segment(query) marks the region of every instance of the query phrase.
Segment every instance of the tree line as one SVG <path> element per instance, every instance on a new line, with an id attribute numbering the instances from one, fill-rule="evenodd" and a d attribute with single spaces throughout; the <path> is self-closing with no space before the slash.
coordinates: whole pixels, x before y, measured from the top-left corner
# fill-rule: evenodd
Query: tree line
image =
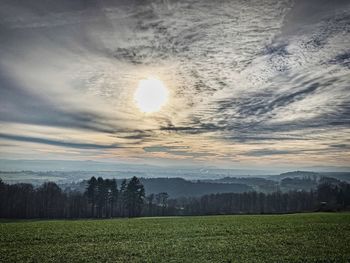
<path id="1" fill-rule="evenodd" d="M 128 181 L 124 179 L 119 190 L 115 179 L 104 179 L 101 177 L 96 178 L 92 177 L 87 183 L 86 191 L 83 193 L 76 191 L 63 191 L 55 182 L 47 182 L 36 188 L 31 184 L 26 184 L 22 183 L 10 185 L 5 183 L 0 180 L 0 217 L 7 218 L 100 218 L 123 217 L 133 217 L 140 216 L 142 210 L 145 197 L 144 187 L 138 178 L 134 177 Z"/>
<path id="2" fill-rule="evenodd" d="M 279 191 L 271 193 L 260 193 L 252 191 L 241 193 L 226 193 L 205 195 L 201 197 L 170 199 L 166 192 L 146 196 L 144 187 L 138 178 L 134 177 L 129 180 L 123 180 L 119 188 L 115 179 L 105 179 L 92 177 L 88 182 L 84 193 L 76 191 L 64 191 L 56 184 L 52 182 L 47 182 L 36 188 L 30 184 L 7 184 L 0 180 L 0 218 L 106 218 L 147 216 L 192 215 L 236 214 L 249 213 L 261 214 L 268 213 L 283 213 L 317 211 L 331 211 L 350 210 L 350 184 L 338 181 L 321 180 L 317 188 L 310 191 L 292 191 L 284 193 Z"/>

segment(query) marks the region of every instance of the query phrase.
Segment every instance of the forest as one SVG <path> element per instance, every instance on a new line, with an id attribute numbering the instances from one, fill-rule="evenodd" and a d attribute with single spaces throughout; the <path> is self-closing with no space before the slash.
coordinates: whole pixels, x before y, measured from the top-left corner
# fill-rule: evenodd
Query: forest
<path id="1" fill-rule="evenodd" d="M 184 197 L 170 198 L 168 192 L 162 192 L 155 194 L 146 194 L 144 186 L 138 177 L 134 177 L 128 180 L 124 179 L 118 187 L 117 180 L 91 177 L 88 181 L 84 192 L 63 190 L 54 182 L 47 182 L 38 187 L 26 183 L 8 184 L 0 180 L 0 218 L 72 218 L 105 218 L 151 216 L 202 215 L 257 214 L 289 213 L 319 211 L 342 211 L 350 209 L 350 183 L 335 180 L 321 179 L 316 189 L 307 191 L 303 190 L 295 190 L 286 192 L 276 191 L 268 193 L 249 191 L 241 193 L 221 193 L 190 197 Z"/>

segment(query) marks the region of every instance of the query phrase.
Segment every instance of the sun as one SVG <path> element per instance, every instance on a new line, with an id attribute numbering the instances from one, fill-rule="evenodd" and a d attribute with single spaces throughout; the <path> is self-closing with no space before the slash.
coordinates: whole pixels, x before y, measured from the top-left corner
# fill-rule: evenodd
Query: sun
<path id="1" fill-rule="evenodd" d="M 146 113 L 153 113 L 158 111 L 167 103 L 169 92 L 167 88 L 161 80 L 154 78 L 146 78 L 148 79 L 143 79 L 139 81 L 138 86 L 135 92 L 134 96 L 134 100 L 140 111 Z"/>

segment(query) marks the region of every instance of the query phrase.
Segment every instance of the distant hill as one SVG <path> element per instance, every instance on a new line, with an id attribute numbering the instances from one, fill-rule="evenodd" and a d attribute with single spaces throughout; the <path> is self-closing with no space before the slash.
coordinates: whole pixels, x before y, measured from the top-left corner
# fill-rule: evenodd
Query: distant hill
<path id="1" fill-rule="evenodd" d="M 282 173 L 278 175 L 273 175 L 267 178 L 279 181 L 286 178 L 291 178 L 300 177 L 298 178 L 305 177 L 318 177 L 319 175 L 319 173 L 308 171 L 294 171 L 290 172 Z"/>
<path id="2" fill-rule="evenodd" d="M 318 174 L 322 177 L 328 177 L 337 179 L 343 181 L 350 182 L 350 172 L 322 172 Z"/>
<path id="3" fill-rule="evenodd" d="M 163 192 L 167 192 L 171 198 L 184 197 L 192 197 L 218 193 L 240 193 L 244 192 L 253 191 L 254 189 L 246 184 L 234 183 L 227 184 L 219 183 L 213 183 L 198 181 L 195 182 L 186 180 L 182 178 L 139 178 L 145 188 L 146 195 L 159 193 Z M 73 183 L 59 184 L 63 189 L 79 191 L 81 192 L 85 191 L 87 181 L 85 180 L 77 183 Z M 122 184 L 122 179 L 117 179 L 118 188 L 120 188 L 121 182 Z"/>
<path id="4" fill-rule="evenodd" d="M 181 178 L 142 178 L 141 180 L 144 185 L 147 194 L 153 193 L 166 192 L 173 198 L 178 197 L 201 196 L 206 194 L 223 193 L 240 193 L 244 192 L 253 191 L 254 189 L 246 184 L 236 183 L 225 184 L 219 183 L 212 183 L 199 181 L 195 182 L 185 180 Z"/>
<path id="5" fill-rule="evenodd" d="M 225 178 L 208 180 L 203 180 L 201 181 L 211 183 L 232 184 L 243 184 L 247 185 L 255 190 L 255 191 L 260 192 L 271 192 L 276 191 L 276 190 L 278 186 L 278 182 L 274 180 L 264 178 L 260 177 L 223 177 Z"/>
<path id="6" fill-rule="evenodd" d="M 268 179 L 279 181 L 280 181 L 286 178 L 299 178 L 308 177 L 315 178 L 319 179 L 323 177 L 328 177 L 338 179 L 338 180 L 350 182 L 350 172 L 322 172 L 302 171 L 295 171 L 291 172 L 288 172 L 277 175 L 269 176 Z"/>
<path id="7" fill-rule="evenodd" d="M 9 183 L 30 183 L 37 186 L 47 181 L 53 181 L 59 184 L 63 189 L 67 189 L 79 191 L 84 191 L 86 187 L 86 180 L 92 176 L 117 179 L 119 187 L 123 178 L 129 178 L 133 176 L 139 177 L 144 185 L 146 190 L 146 194 L 165 192 L 169 194 L 171 198 L 197 196 L 219 193 L 237 193 L 253 191 L 269 193 L 278 190 L 285 192 L 292 190 L 305 190 L 316 189 L 319 179 L 323 177 L 334 178 L 338 180 L 350 182 L 350 172 L 325 172 L 295 171 L 269 176 L 239 177 L 227 176 L 224 170 L 215 170 L 214 175 L 208 169 L 204 176 L 197 170 L 177 170 L 176 173 L 168 171 L 167 173 L 160 169 L 157 174 L 154 169 L 148 175 L 147 171 L 140 169 L 141 170 L 97 171 L 50 171 L 46 172 L 24 171 L 7 171 L 9 172 L 0 171 L 0 178 Z"/>

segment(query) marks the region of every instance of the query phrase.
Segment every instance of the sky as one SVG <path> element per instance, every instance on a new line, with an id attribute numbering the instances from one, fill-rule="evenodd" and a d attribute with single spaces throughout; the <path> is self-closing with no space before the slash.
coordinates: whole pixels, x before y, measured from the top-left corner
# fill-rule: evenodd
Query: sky
<path id="1" fill-rule="evenodd" d="M 1 0 L 0 5 L 0 159 L 70 160 L 86 160 L 164 165 L 213 165 L 221 167 L 250 168 L 325 166 L 342 167 L 349 165 L 350 159 L 350 1 L 302 0 L 229 0 L 225 1 L 199 0 L 126 1 L 99 0 Z M 142 113 L 135 102 L 135 93 L 140 81 L 153 77 L 162 82 L 169 92 L 167 103 L 158 111 L 151 113 Z"/>

